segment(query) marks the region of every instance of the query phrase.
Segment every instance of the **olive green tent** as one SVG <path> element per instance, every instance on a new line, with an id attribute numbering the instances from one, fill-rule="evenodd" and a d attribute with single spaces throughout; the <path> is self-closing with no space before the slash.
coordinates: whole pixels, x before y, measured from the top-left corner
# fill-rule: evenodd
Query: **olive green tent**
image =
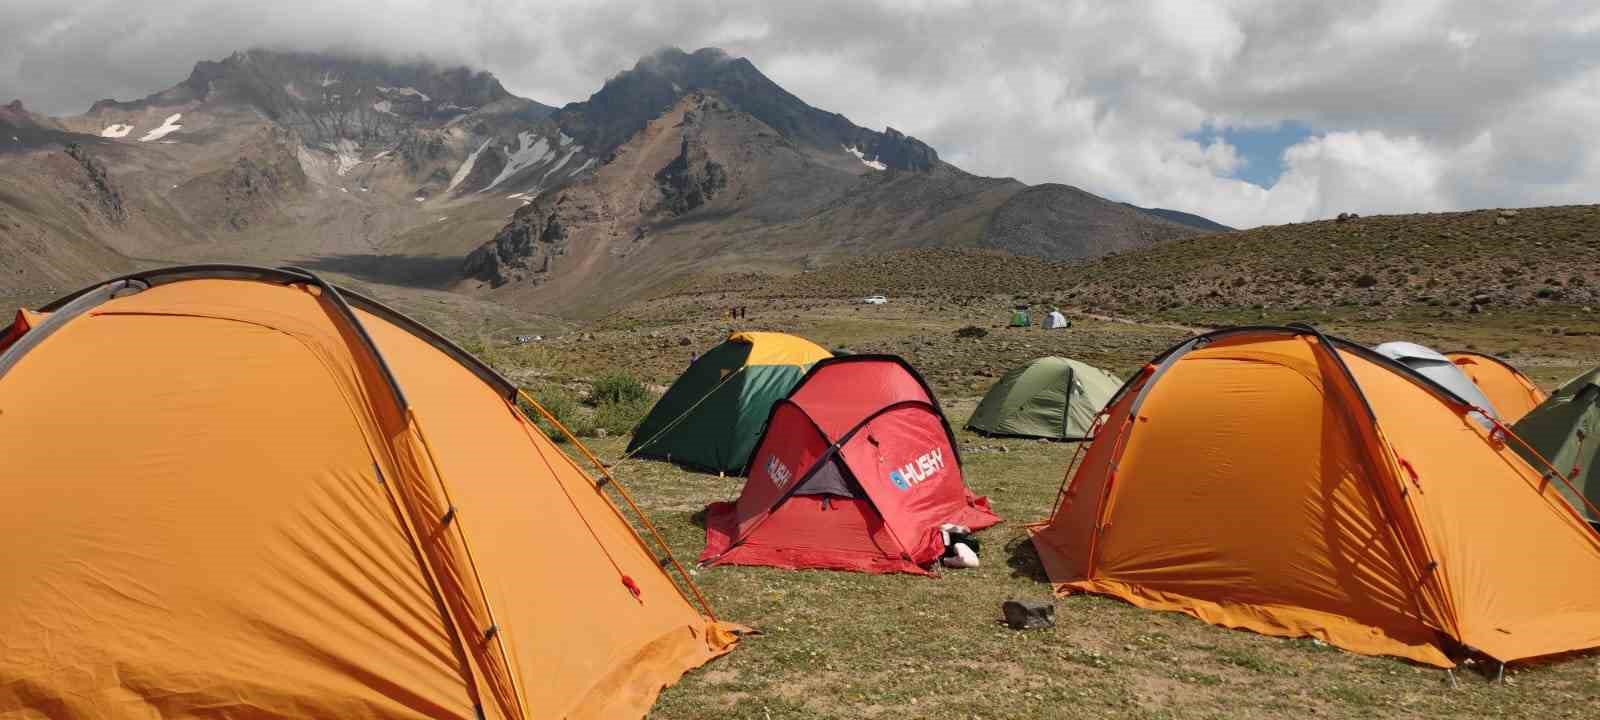
<path id="1" fill-rule="evenodd" d="M 708 471 L 742 473 L 774 402 L 785 397 L 812 364 L 831 355 L 828 351 L 805 339 L 775 332 L 739 332 L 695 360 L 667 391 L 636 428 L 626 453 L 641 457 L 662 459 Z"/>
<path id="2" fill-rule="evenodd" d="M 1596 368 L 1567 382 L 1512 426 L 1513 432 L 1525 441 L 1566 478 L 1572 486 L 1587 499 L 1587 503 L 1575 496 L 1565 483 L 1556 482 L 1558 489 L 1589 523 L 1600 526 L 1600 518 L 1590 509 L 1590 505 L 1600 507 L 1600 368 Z M 1539 469 L 1549 470 L 1539 458 L 1528 457 L 1529 462 Z M 1519 444 L 1515 444 L 1525 457 L 1530 453 Z"/>
<path id="3" fill-rule="evenodd" d="M 1010 323 L 1011 327 L 1025 327 L 1030 326 L 1030 318 L 1028 313 L 1024 310 L 1019 309 L 1014 311 Z"/>
<path id="4" fill-rule="evenodd" d="M 1122 385 L 1122 381 L 1108 372 L 1079 361 L 1058 357 L 1043 357 L 1008 372 L 992 387 L 977 407 L 967 425 L 968 429 L 989 435 L 1075 440 L 1086 438 L 1095 417 Z"/>

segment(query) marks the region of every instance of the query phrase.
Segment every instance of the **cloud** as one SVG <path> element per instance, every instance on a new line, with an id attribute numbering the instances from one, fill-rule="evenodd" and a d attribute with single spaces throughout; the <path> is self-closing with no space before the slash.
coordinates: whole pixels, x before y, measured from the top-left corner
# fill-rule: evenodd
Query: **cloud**
<path id="1" fill-rule="evenodd" d="M 1352 0 L 1340 3 L 1263 0 L 1152 0 L 1111 4 L 1086 0 L 826 0 L 764 3 L 477 0 L 431 3 L 414 0 L 79 2 L 8 0 L 0 11 L 0 98 L 15 96 L 51 113 L 80 112 L 100 97 L 137 98 L 183 79 L 194 62 L 254 46 L 422 57 L 488 68 L 514 91 L 554 105 L 585 97 L 608 77 L 660 46 L 717 46 L 750 58 L 777 82 L 807 101 L 871 127 L 893 126 L 929 141 L 950 161 L 977 173 L 1073 184 L 1116 199 L 1192 211 L 1239 226 L 1305 220 L 1345 211 L 1369 213 L 1594 201 L 1600 178 L 1600 99 L 1600 15 L 1587 0 L 1531 0 L 1516 4 L 1439 0 Z M 1202 129 L 1270 129 L 1288 122 L 1313 132 L 1277 156 L 1259 156 L 1218 139 L 1194 140 Z M 1270 189 L 1237 179 L 1241 167 L 1283 166 Z"/>

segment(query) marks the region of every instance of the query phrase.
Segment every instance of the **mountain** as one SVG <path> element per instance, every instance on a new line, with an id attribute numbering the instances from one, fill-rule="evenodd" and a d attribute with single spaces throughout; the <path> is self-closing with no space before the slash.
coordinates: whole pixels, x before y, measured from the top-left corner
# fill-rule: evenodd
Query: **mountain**
<path id="1" fill-rule="evenodd" d="M 1193 234 L 1199 219 L 1131 208 L 1067 186 L 1029 186 L 1011 179 L 978 177 L 943 161 L 931 146 L 892 128 L 868 129 L 801 100 L 761 73 L 752 62 L 714 49 L 658 51 L 609 79 L 587 99 L 557 109 L 512 94 L 489 72 L 429 63 L 257 49 L 197 64 L 186 80 L 134 101 L 100 100 L 81 115 L 47 119 L 14 102 L 0 109 L 0 289 L 73 285 L 142 265 L 202 261 L 300 265 L 344 279 L 572 316 L 594 316 L 706 269 L 794 273 L 839 259 L 918 247 L 981 247 L 1058 259 L 1084 258 Z"/>
<path id="2" fill-rule="evenodd" d="M 461 289 L 516 303 L 538 303 L 568 314 L 601 314 L 619 302 L 670 284 L 676 277 L 710 268 L 797 271 L 840 257 L 927 246 L 985 247 L 1057 259 L 1089 257 L 1200 232 L 1195 227 L 1065 186 L 1030 187 L 1012 179 L 978 177 L 942 161 L 933 148 L 892 128 L 877 131 L 857 126 L 842 115 L 813 108 L 766 77 L 749 61 L 709 48 L 690 53 L 667 48 L 611 78 L 587 100 L 567 105 L 554 115 L 557 125 L 604 161 L 595 173 L 538 198 L 465 261 Z"/>
<path id="3" fill-rule="evenodd" d="M 1126 203 L 1122 203 L 1129 207 L 1165 220 L 1194 228 L 1203 232 L 1226 232 L 1236 230 L 1231 227 L 1198 215 L 1175 210 L 1160 208 L 1145 208 Z"/>

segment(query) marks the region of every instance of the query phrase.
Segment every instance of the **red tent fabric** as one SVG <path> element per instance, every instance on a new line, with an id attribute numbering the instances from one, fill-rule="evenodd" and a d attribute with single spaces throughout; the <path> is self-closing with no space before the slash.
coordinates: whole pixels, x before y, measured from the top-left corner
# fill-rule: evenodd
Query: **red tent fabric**
<path id="1" fill-rule="evenodd" d="M 986 498 L 975 496 L 965 485 L 954 437 L 928 384 L 901 357 L 856 355 L 818 361 L 786 398 L 775 404 L 748 470 L 746 483 L 737 501 L 714 503 L 706 509 L 707 545 L 700 559 L 703 564 L 733 564 L 923 574 L 945 551 L 940 526 L 946 522 L 978 529 L 999 523 Z"/>

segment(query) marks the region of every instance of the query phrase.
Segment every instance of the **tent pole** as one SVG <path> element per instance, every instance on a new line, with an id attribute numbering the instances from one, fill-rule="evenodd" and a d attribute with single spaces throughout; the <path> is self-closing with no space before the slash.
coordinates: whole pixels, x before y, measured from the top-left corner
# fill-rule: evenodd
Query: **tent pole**
<path id="1" fill-rule="evenodd" d="M 1446 668 L 1445 670 L 1450 685 L 1452 689 L 1457 689 L 1459 688 L 1456 677 L 1452 668 Z"/>
<path id="2" fill-rule="evenodd" d="M 636 447 L 634 451 L 626 453 L 615 462 L 613 466 L 622 463 L 648 447 L 688 416 L 733 378 L 743 372 L 749 366 L 743 366 L 725 376 L 720 382 L 688 408 L 647 440 Z M 526 399 L 527 395 L 519 388 L 517 392 Z M 551 422 L 556 423 L 552 417 Z"/>
<path id="3" fill-rule="evenodd" d="M 614 486 L 633 512 L 649 531 L 658 546 L 682 578 L 698 603 L 713 622 L 719 621 L 710 604 L 684 567 L 680 563 L 652 521 L 643 513 L 625 487 L 615 479 L 606 466 L 574 435 L 541 404 L 519 387 L 518 395 L 532 407 L 584 455 L 610 485 Z"/>
<path id="4" fill-rule="evenodd" d="M 1472 410 L 1484 415 L 1489 418 L 1495 427 L 1495 431 L 1507 437 L 1514 439 L 1525 449 L 1540 461 L 1553 477 L 1559 480 L 1571 493 L 1577 497 L 1592 516 L 1600 518 L 1600 510 L 1580 491 L 1568 479 L 1565 475 L 1540 453 L 1506 426 L 1497 418 L 1487 415 L 1483 409 L 1472 406 Z M 1576 507 L 1572 507 L 1574 514 L 1578 516 L 1580 520 L 1584 520 Z"/>

